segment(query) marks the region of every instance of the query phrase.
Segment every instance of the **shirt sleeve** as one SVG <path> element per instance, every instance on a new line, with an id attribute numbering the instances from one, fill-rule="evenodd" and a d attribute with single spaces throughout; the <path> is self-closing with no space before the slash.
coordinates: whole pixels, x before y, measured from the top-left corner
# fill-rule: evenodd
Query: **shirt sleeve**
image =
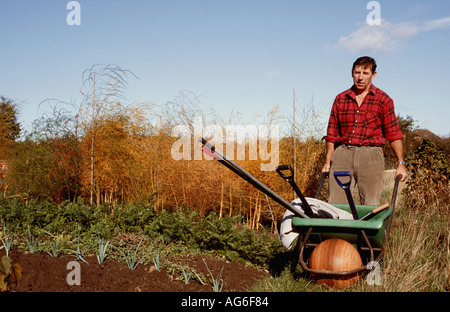
<path id="1" fill-rule="evenodd" d="M 339 103 L 337 96 L 336 98 L 332 106 L 332 107 L 328 123 L 327 131 L 327 135 L 322 138 L 322 140 L 333 143 L 339 141 L 340 136 L 340 132 L 339 128 L 337 111 L 338 101 Z"/>
<path id="2" fill-rule="evenodd" d="M 395 113 L 393 100 L 387 96 L 384 101 L 383 110 L 383 128 L 384 136 L 387 140 L 391 142 L 396 140 L 403 139 L 404 136 L 399 127 L 398 121 Z"/>

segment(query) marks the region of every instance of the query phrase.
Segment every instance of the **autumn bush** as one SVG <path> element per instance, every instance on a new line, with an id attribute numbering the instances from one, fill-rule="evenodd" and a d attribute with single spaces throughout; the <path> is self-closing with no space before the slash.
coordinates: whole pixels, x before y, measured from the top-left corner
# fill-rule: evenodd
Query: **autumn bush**
<path id="1" fill-rule="evenodd" d="M 168 116 L 176 115 L 191 128 L 195 116 L 187 114 L 201 114 L 199 109 L 176 105 L 170 107 L 181 111 L 168 113 L 165 105 L 159 109 L 165 113 L 161 116 L 139 104 L 126 106 L 115 101 L 106 111 L 104 103 L 97 115 L 81 117 L 58 111 L 37 120 L 32 131 L 25 134 L 23 140 L 16 142 L 12 155 L 8 160 L 8 173 L 5 179 L 5 196 L 21 198 L 27 203 L 31 200 L 50 198 L 57 203 L 76 202 L 79 197 L 88 205 L 106 205 L 113 209 L 118 205 L 132 203 L 152 204 L 156 212 L 164 210 L 174 211 L 180 207 L 192 207 L 202 216 L 215 211 L 219 217 L 240 215 L 251 228 L 258 228 L 269 223 L 273 232 L 284 210 L 242 179 L 216 161 L 191 159 L 175 160 L 170 151 L 178 138 L 171 135 L 176 120 L 168 120 Z M 301 190 L 307 195 L 313 195 L 320 172 L 319 164 L 324 152 L 322 142 L 310 132 L 303 141 L 297 139 L 293 145 L 293 135 L 281 133 L 279 140 L 279 164 L 292 164 L 296 169 L 296 180 Z M 268 162 L 262 159 L 258 151 L 258 159 L 249 159 L 249 145 L 253 143 L 248 141 L 244 144 L 245 158 L 236 162 L 262 182 L 288 200 L 292 200 L 294 196 L 292 188 L 273 171 L 261 171 L 261 164 Z M 218 127 L 225 129 L 226 125 L 215 122 Z M 99 100 L 92 101 L 96 111 Z M 153 117 L 145 116 L 151 113 Z M 294 146 L 296 151 L 294 160 Z"/>
<path id="2" fill-rule="evenodd" d="M 420 211 L 428 210 L 435 211 L 442 211 L 449 214 L 450 208 L 450 194 L 449 190 L 450 182 L 450 161 L 447 153 L 435 143 L 428 139 L 424 139 L 421 144 L 408 160 L 409 168 L 411 176 L 408 182 L 408 187 L 406 191 L 408 205 L 412 209 L 416 209 Z"/>
<path id="3" fill-rule="evenodd" d="M 0 173 L 0 221 L 24 238 L 29 225 L 31 232 L 49 235 L 63 233 L 73 242 L 78 236 L 94 250 L 97 238 L 124 240 L 117 237 L 138 235 L 167 246 L 173 244 L 201 250 L 208 250 L 231 261 L 238 258 L 263 266 L 283 247 L 270 233 L 275 233 L 285 210 L 218 162 L 205 159 L 173 159 L 172 148 L 179 138 L 172 132 L 176 126 L 183 125 L 192 135 L 197 122 L 224 130 L 226 126 L 249 123 L 238 114 L 230 116 L 228 120 L 203 106 L 199 97 L 188 91 L 181 91 L 172 101 L 159 105 L 148 103 L 126 103 L 123 94 L 126 78 L 132 74 L 115 66 L 98 67 L 94 66 L 83 73 L 84 81 L 82 88 L 83 100 L 75 105 L 74 110 L 65 110 L 57 103 L 53 112 L 37 119 L 30 130 L 17 139 L 20 128 L 14 118 L 14 110 L 6 110 L 7 99 L 2 98 L 1 113 L 7 117 L 9 126 L 0 128 L 0 139 L 7 143 L 0 145 L 0 161 L 6 161 L 7 170 Z M 396 245 L 405 254 L 407 238 L 424 232 L 440 249 L 449 239 L 449 180 L 448 139 L 438 144 L 432 140 L 417 141 L 413 119 L 399 117 L 400 126 L 405 135 L 405 153 L 411 174 L 405 192 L 403 207 L 394 223 L 399 228 Z M 296 182 L 305 196 L 314 196 L 317 188 L 325 153 L 324 144 L 320 139 L 326 126 L 319 122 L 317 110 L 306 104 L 293 128 L 293 122 L 281 116 L 275 107 L 264 118 L 253 123 L 281 127 L 278 143 L 279 164 L 291 164 L 295 169 Z M 274 171 L 261 171 L 261 165 L 267 163 L 258 152 L 256 160 L 249 157 L 250 145 L 256 143 L 247 139 L 244 143 L 244 157 L 235 162 L 288 201 L 295 199 L 294 190 Z M 386 144 L 385 150 L 388 169 L 397 161 Z M 439 268 L 445 267 L 445 257 L 440 252 L 439 257 Z M 413 217 L 421 220 L 421 230 L 415 229 Z M 320 197 L 326 199 L 326 185 Z M 431 251 L 416 248 L 418 254 Z M 195 145 L 195 138 L 191 136 L 191 147 Z M 200 151 L 190 150 L 191 156 Z"/>
<path id="4" fill-rule="evenodd" d="M 210 125 L 224 131 L 228 125 L 246 124 L 250 121 L 235 113 L 227 117 L 221 116 L 202 104 L 201 98 L 191 92 L 183 90 L 172 100 L 160 105 L 149 103 L 126 103 L 124 92 L 128 78 L 135 77 L 132 73 L 113 65 L 92 67 L 83 72 L 82 101 L 72 105 L 72 111 L 60 101 L 52 103 L 53 111 L 37 119 L 31 130 L 22 134 L 21 140 L 9 140 L 8 153 L 4 153 L 8 169 L 2 180 L 1 187 L 4 196 L 22 199 L 25 203 L 50 198 L 58 204 L 76 203 L 81 199 L 85 206 L 104 206 L 111 211 L 122 212 L 118 207 L 132 203 L 151 205 L 156 214 L 164 210 L 173 212 L 182 207 L 190 207 L 200 215 L 207 215 L 214 211 L 218 218 L 240 216 L 250 228 L 257 229 L 267 225 L 274 233 L 285 210 L 216 161 L 196 158 L 175 160 L 171 151 L 179 137 L 172 132 L 179 125 L 185 126 L 191 136 L 191 147 L 196 145 L 193 133 L 200 120 L 200 126 Z M 296 113 L 298 118 L 292 128 L 293 121 L 281 115 L 276 107 L 254 123 L 269 126 L 278 126 L 282 129 L 279 134 L 278 149 L 279 164 L 291 164 L 295 169 L 295 181 L 305 196 L 315 196 L 325 151 L 321 139 L 325 126 L 318 118 L 319 114 L 312 103 L 307 103 Z M 249 157 L 250 145 L 260 142 L 247 140 L 244 144 L 245 157 L 235 162 L 288 201 L 293 200 L 295 195 L 289 184 L 279 177 L 275 171 L 262 171 L 260 166 L 268 161 L 261 158 L 260 149 L 255 160 Z M 398 118 L 405 137 L 405 154 L 409 155 L 418 145 L 414 138 L 412 117 Z M 393 158 L 386 146 L 386 156 L 388 165 Z M 19 128 L 12 122 L 15 137 Z M 226 141 L 226 147 L 237 144 L 233 141 Z M 191 157 L 200 151 L 190 150 Z M 321 197 L 326 198 L 325 186 Z"/>

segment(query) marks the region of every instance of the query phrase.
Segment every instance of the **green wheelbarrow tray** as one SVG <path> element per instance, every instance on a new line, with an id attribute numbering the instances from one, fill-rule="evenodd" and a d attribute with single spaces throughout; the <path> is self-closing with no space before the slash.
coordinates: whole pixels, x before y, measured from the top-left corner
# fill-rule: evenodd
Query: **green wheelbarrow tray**
<path id="1" fill-rule="evenodd" d="M 305 232 L 304 229 L 313 228 L 309 238 L 311 240 L 320 242 L 330 238 L 340 238 L 346 240 L 355 246 L 360 238 L 361 230 L 364 230 L 372 246 L 381 248 L 384 242 L 387 225 L 387 220 L 393 211 L 393 206 L 390 206 L 389 208 L 371 218 L 370 220 L 345 220 L 321 218 L 313 218 L 307 219 L 294 216 L 292 220 L 292 224 L 295 230 L 298 230 L 299 233 Z M 369 206 L 357 205 L 356 207 L 359 215 L 363 215 L 369 212 L 377 206 Z M 348 205 L 342 205 L 334 204 L 333 206 L 349 212 L 351 213 Z"/>
<path id="2" fill-rule="evenodd" d="M 381 212 L 375 215 L 370 220 L 350 220 L 319 218 L 311 218 L 307 219 L 294 216 L 292 219 L 292 226 L 294 231 L 299 233 L 299 261 L 304 271 L 314 274 L 343 276 L 350 275 L 374 268 L 367 264 L 374 261 L 379 262 L 384 255 L 388 239 L 391 222 L 393 217 L 398 186 L 400 177 L 398 177 L 395 184 L 390 206 Z M 350 271 L 338 271 L 316 270 L 310 269 L 304 259 L 305 253 L 305 249 L 309 247 L 315 247 L 323 241 L 333 238 L 343 239 L 353 244 L 361 254 L 366 253 L 367 263 L 360 267 Z M 365 215 L 377 206 L 368 205 L 356 205 L 356 209 L 359 215 Z M 336 207 L 351 212 L 350 206 L 343 204 L 332 204 Z"/>

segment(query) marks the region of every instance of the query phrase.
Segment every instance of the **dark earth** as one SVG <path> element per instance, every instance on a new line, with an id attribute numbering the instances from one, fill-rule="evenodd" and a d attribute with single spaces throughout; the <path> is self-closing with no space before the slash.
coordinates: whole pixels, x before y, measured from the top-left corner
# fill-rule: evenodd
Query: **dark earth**
<path id="1" fill-rule="evenodd" d="M 237 262 L 229 262 L 202 255 L 172 256 L 166 260 L 170 265 L 162 265 L 159 272 L 154 265 L 140 264 L 133 270 L 129 269 L 125 262 L 109 259 L 99 265 L 96 256 L 84 257 L 88 264 L 81 261 L 77 261 L 80 265 L 81 285 L 69 285 L 67 281 L 68 275 L 73 276 L 74 268 L 68 267 L 68 263 L 77 259 L 72 255 L 65 255 L 53 257 L 46 253 L 32 253 L 12 250 L 9 256 L 13 263 L 18 263 L 22 268 L 22 277 L 18 284 L 13 280 L 6 289 L 11 292 L 213 292 L 212 281 L 208 268 L 216 279 L 223 268 L 221 277 L 223 281 L 222 292 L 244 292 L 249 290 L 258 280 L 269 276 L 269 272 Z M 187 267 L 197 273 L 200 279 L 193 274 L 186 285 L 181 268 L 177 270 L 177 265 Z M 4 250 L 0 250 L 0 257 L 6 254 Z"/>

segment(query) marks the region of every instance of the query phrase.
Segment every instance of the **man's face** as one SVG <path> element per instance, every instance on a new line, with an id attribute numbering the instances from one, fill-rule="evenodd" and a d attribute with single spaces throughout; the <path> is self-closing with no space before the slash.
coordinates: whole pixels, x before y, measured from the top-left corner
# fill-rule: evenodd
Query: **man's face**
<path id="1" fill-rule="evenodd" d="M 370 67 L 364 67 L 360 65 L 359 66 L 355 66 L 355 67 L 352 74 L 355 88 L 359 90 L 359 91 L 363 91 L 368 90 L 372 82 L 376 75 L 376 72 L 373 73 Z"/>

